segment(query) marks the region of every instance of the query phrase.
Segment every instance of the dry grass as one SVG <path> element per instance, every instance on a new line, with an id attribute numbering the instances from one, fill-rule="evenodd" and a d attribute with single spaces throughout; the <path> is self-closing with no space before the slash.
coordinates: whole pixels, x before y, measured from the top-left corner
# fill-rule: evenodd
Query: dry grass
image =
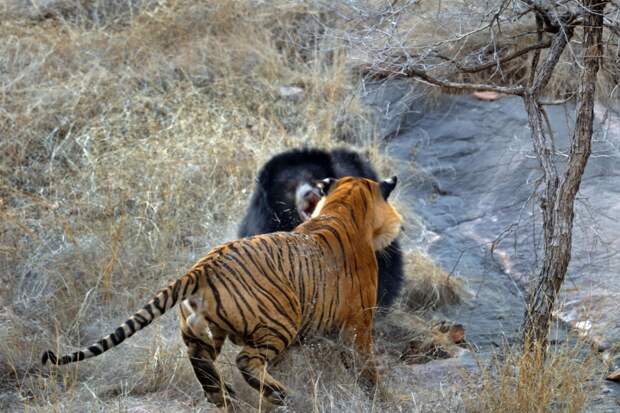
<path id="1" fill-rule="evenodd" d="M 552 345 L 545 355 L 539 345 L 531 354 L 524 354 L 517 348 L 505 348 L 502 353 L 493 360 L 490 366 L 482 371 L 482 377 L 472 380 L 480 384 L 472 392 L 475 396 L 466 399 L 465 404 L 468 412 L 545 412 L 554 411 L 571 413 L 584 411 L 589 400 L 598 393 L 597 388 L 600 384 L 600 362 L 586 343 L 577 343 L 573 345 Z"/>
<path id="2" fill-rule="evenodd" d="M 391 169 L 374 140 L 373 122 L 360 102 L 357 82 L 350 73 L 351 55 L 334 36 L 321 36 L 325 24 L 338 26 L 334 16 L 310 2 L 202 1 L 144 1 L 132 3 L 110 0 L 40 2 L 41 8 L 10 0 L 0 10 L 0 124 L 0 411 L 210 411 L 187 361 L 174 316 L 166 316 L 116 350 L 93 361 L 54 370 L 40 368 L 40 353 L 51 345 L 64 352 L 89 343 L 124 320 L 156 290 L 181 273 L 211 246 L 234 237 L 236 224 L 243 213 L 257 168 L 277 151 L 302 144 L 332 147 L 347 142 L 366 152 L 385 175 Z M 414 390 L 409 368 L 394 360 L 414 336 L 434 337 L 429 323 L 403 306 L 379 321 L 378 332 L 399 333 L 397 339 L 379 334 L 377 342 L 385 383 L 376 401 L 361 395 L 352 376 L 344 373 L 336 356 L 342 345 L 327 341 L 291 352 L 276 372 L 300 394 L 292 408 L 317 411 L 371 411 L 375 410 L 442 411 L 463 404 L 458 394 L 437 405 L 436 398 L 445 399 L 441 388 L 428 406 L 411 396 Z M 404 301 L 418 310 L 459 302 L 460 285 L 419 255 L 408 270 L 412 275 Z M 232 365 L 233 346 L 228 345 L 219 364 L 239 389 L 245 386 Z M 292 101 L 280 96 L 279 88 L 286 84 L 303 88 L 304 98 Z M 238 411 L 252 411 L 259 402 L 254 393 L 246 390 Z"/>
<path id="3" fill-rule="evenodd" d="M 303 144 L 331 147 L 346 141 L 359 144 L 384 171 L 387 167 L 376 147 L 367 114 L 357 97 L 357 84 L 348 72 L 346 52 L 331 40 L 329 47 L 322 45 L 318 22 L 330 18 L 310 4 L 281 1 L 258 7 L 251 1 L 167 2 L 147 1 L 129 9 L 120 2 L 95 1 L 89 2 L 52 2 L 43 8 L 22 7 L 20 2 L 7 3 L 2 12 L 0 55 L 2 98 L 0 114 L 0 244 L 1 310 L 0 317 L 1 410 L 68 411 L 131 409 L 142 405 L 146 410 L 207 408 L 188 364 L 173 316 L 166 317 L 124 345 L 123 350 L 102 356 L 100 361 L 50 372 L 39 367 L 41 351 L 50 345 L 65 350 L 89 343 L 120 322 L 158 288 L 176 276 L 210 247 L 233 236 L 258 167 L 277 151 Z M 304 98 L 293 101 L 280 97 L 279 87 L 290 84 L 304 89 Z M 358 395 L 353 382 L 346 392 Z"/>
<path id="4" fill-rule="evenodd" d="M 411 252 L 405 256 L 405 271 L 409 276 L 406 282 L 401 300 L 403 305 L 413 311 L 421 311 L 423 312 L 447 306 L 459 304 L 468 295 L 464 287 L 460 281 L 444 270 L 436 265 L 430 258 L 418 252 Z"/>
<path id="5" fill-rule="evenodd" d="M 152 329 L 129 344 L 123 353 L 105 357 L 100 364 L 58 371 L 58 375 L 35 379 L 41 350 L 53 343 L 65 349 L 89 342 L 120 321 L 159 287 L 180 273 L 210 247 L 233 236 L 258 167 L 273 154 L 288 147 L 307 143 L 328 147 L 356 135 L 372 147 L 363 109 L 356 97 L 355 86 L 344 68 L 344 54 L 320 52 L 319 46 L 296 50 L 296 40 L 303 36 L 314 38 L 312 23 L 318 12 L 308 5 L 283 2 L 256 9 L 251 2 L 147 2 L 128 10 L 111 2 L 82 2 L 80 7 L 65 7 L 68 2 L 55 3 L 31 17 L 32 8 L 7 7 L 0 26 L 0 57 L 2 97 L 0 116 L 0 216 L 0 266 L 2 299 L 0 361 L 3 409 L 25 404 L 34 409 L 82 410 L 83 405 L 105 410 L 109 403 L 102 394 L 133 395 L 194 386 L 173 321 L 163 319 L 158 327 L 174 333 L 160 335 Z M 296 85 L 304 89 L 305 99 L 294 103 L 278 96 L 280 85 Z"/>

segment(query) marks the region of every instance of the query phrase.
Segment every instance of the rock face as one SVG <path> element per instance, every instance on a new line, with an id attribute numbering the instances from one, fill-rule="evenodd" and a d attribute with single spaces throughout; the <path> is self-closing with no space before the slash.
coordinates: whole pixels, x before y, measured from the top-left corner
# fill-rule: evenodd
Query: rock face
<path id="1" fill-rule="evenodd" d="M 465 279 L 474 297 L 447 317 L 464 325 L 469 340 L 484 352 L 506 341 L 517 340 L 524 307 L 524 293 L 529 277 L 538 273 L 542 255 L 542 229 L 538 195 L 542 175 L 534 154 L 522 101 L 514 96 L 485 102 L 470 96 L 444 96 L 427 106 L 420 99 L 408 102 L 411 109 L 398 124 L 386 103 L 401 96 L 389 89 L 374 89 L 368 100 L 386 116 L 378 123 L 391 126 L 385 133 L 395 137 L 386 143 L 387 150 L 401 165 L 401 175 L 408 184 L 401 188 L 400 200 L 412 205 L 424 224 L 415 244 L 425 246 L 429 254 L 444 268 Z M 620 114 L 597 111 L 596 134 L 593 141 L 593 151 L 577 198 L 572 260 L 561 294 L 558 317 L 593 338 L 604 348 L 620 341 L 620 313 L 616 307 L 620 294 Z M 547 106 L 558 152 L 566 154 L 574 106 Z M 566 158 L 559 154 L 558 159 L 562 163 Z"/>

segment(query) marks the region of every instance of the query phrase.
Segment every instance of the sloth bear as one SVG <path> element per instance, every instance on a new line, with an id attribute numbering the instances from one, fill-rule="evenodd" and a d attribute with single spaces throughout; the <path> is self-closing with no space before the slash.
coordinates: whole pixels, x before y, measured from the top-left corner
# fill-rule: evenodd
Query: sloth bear
<path id="1" fill-rule="evenodd" d="M 377 175 L 372 166 L 357 153 L 346 149 L 337 149 L 330 151 L 308 148 L 288 150 L 270 159 L 259 172 L 255 189 L 245 216 L 238 230 L 238 236 L 243 237 L 279 231 L 289 231 L 310 217 L 321 195 L 312 182 L 329 177 L 357 176 L 377 180 Z M 389 307 L 400 293 L 404 278 L 402 252 L 399 244 L 396 240 L 385 249 L 377 253 L 379 279 L 378 288 L 378 307 Z"/>

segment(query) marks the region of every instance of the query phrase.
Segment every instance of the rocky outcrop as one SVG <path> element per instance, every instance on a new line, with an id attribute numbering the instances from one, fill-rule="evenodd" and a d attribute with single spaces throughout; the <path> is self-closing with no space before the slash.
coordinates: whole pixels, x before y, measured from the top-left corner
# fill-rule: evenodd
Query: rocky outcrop
<path id="1" fill-rule="evenodd" d="M 534 154 L 522 100 L 510 96 L 494 100 L 483 100 L 470 96 L 441 96 L 430 103 L 414 92 L 405 101 L 410 109 L 405 111 L 396 102 L 403 102 L 401 92 L 394 92 L 384 85 L 371 93 L 369 101 L 376 107 L 386 135 L 394 137 L 386 142 L 386 150 L 399 162 L 401 175 L 408 184 L 400 195 L 419 215 L 423 224 L 413 243 L 420 246 L 444 268 L 464 280 L 472 294 L 471 298 L 455 310 L 444 312 L 447 317 L 464 325 L 469 341 L 482 352 L 491 351 L 503 343 L 517 340 L 524 308 L 524 293 L 528 278 L 537 273 L 542 257 L 542 234 L 539 192 L 541 172 Z M 620 341 L 620 314 L 616 307 L 620 294 L 620 115 L 597 108 L 597 124 L 592 153 L 577 200 L 572 258 L 556 317 L 590 338 L 604 351 Z M 570 104 L 546 107 L 552 127 L 559 161 L 568 147 L 574 109 Z"/>

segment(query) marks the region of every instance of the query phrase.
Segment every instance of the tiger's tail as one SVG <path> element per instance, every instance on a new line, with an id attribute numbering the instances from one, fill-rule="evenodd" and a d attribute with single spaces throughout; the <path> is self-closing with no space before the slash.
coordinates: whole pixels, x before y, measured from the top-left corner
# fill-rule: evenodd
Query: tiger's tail
<path id="1" fill-rule="evenodd" d="M 141 309 L 134 314 L 113 332 L 87 348 L 63 356 L 58 358 L 55 353 L 49 350 L 43 353 L 42 358 L 43 366 L 49 360 L 52 364 L 61 365 L 83 360 L 97 356 L 119 344 L 147 326 L 156 318 L 163 314 L 178 303 L 191 296 L 200 288 L 201 281 L 205 275 L 205 269 L 203 265 L 198 265 L 183 276 L 158 293 Z"/>

